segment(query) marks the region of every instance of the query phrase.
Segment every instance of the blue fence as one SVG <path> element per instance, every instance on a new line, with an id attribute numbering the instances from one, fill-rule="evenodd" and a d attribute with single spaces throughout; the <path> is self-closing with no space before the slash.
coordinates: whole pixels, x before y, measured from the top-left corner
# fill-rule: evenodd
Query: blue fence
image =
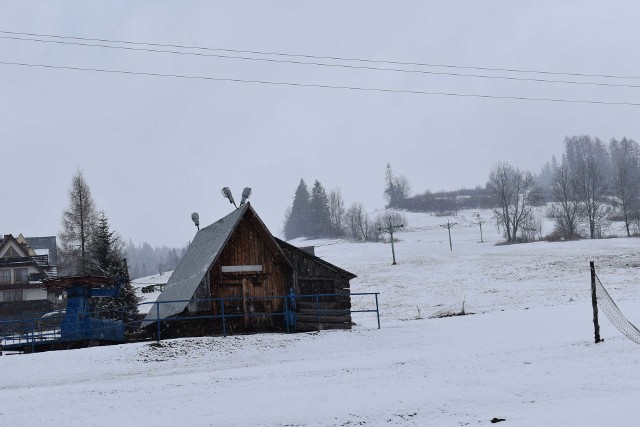
<path id="1" fill-rule="evenodd" d="M 56 311 L 58 312 L 44 313 L 39 317 L 27 319 L 18 319 L 0 320 L 0 330 L 3 334 L 0 338 L 0 347 L 9 349 L 13 347 L 30 348 L 33 352 L 36 346 L 59 341 L 61 337 L 61 323 L 65 316 L 64 311 Z"/>
<path id="2" fill-rule="evenodd" d="M 297 323 L 296 318 L 300 313 L 296 311 L 296 306 L 302 302 L 309 301 L 316 304 L 314 312 L 319 330 L 321 325 L 321 320 L 328 311 L 320 306 L 324 300 L 342 297 L 373 296 L 375 307 L 357 310 L 345 309 L 344 313 L 376 313 L 377 327 L 380 328 L 380 322 L 378 293 L 351 293 L 349 294 L 315 294 L 244 298 L 212 298 L 141 303 L 141 305 L 153 305 L 144 323 L 151 322 L 156 324 L 156 338 L 159 343 L 162 336 L 162 324 L 178 321 L 191 321 L 207 319 L 220 321 L 223 336 L 227 336 L 227 328 L 229 320 L 240 318 L 282 318 L 287 332 L 295 332 Z M 205 303 L 211 306 L 212 314 L 200 314 L 188 316 L 175 316 L 164 318 L 160 318 L 160 305 L 171 303 Z M 283 311 L 267 312 L 249 312 L 233 313 L 225 312 L 225 303 L 239 301 L 250 303 L 270 300 L 277 300 L 282 302 Z M 219 313 L 212 312 L 215 307 Z"/>
<path id="3" fill-rule="evenodd" d="M 326 294 L 292 295 L 268 297 L 242 298 L 215 298 L 139 303 L 138 307 L 152 305 L 145 322 L 155 324 L 155 337 L 158 342 L 162 339 L 162 326 L 177 321 L 187 322 L 201 320 L 217 321 L 221 327 L 222 335 L 226 337 L 229 331 L 229 323 L 235 319 L 268 318 L 282 319 L 286 332 L 295 332 L 298 322 L 296 318 L 301 314 L 300 304 L 306 303 L 305 316 L 315 315 L 317 325 L 320 330 L 325 316 L 339 312 L 350 313 L 375 313 L 378 330 L 380 326 L 378 292 L 374 293 Z M 44 313 L 29 319 L 0 319 L 0 345 L 6 350 L 20 348 L 35 351 L 36 347 L 75 341 L 64 334 L 65 324 L 68 329 L 77 330 L 78 325 L 70 323 L 64 310 L 54 312 Z M 164 304 L 179 303 L 206 303 L 211 309 L 211 314 L 204 314 L 204 311 L 198 311 L 196 315 L 160 318 L 160 307 Z M 371 307 L 362 309 L 328 309 L 323 307 L 323 303 L 336 300 L 336 298 L 363 297 L 373 297 Z M 282 310 L 274 311 L 251 311 L 233 312 L 225 311 L 225 304 L 241 302 L 252 306 L 259 301 L 280 301 Z M 127 316 L 126 311 L 110 310 L 93 310 L 91 318 L 122 318 Z M 141 320 L 124 322 L 124 328 L 129 331 L 140 330 Z M 99 336 L 101 326 L 89 324 L 93 332 L 92 336 Z"/>

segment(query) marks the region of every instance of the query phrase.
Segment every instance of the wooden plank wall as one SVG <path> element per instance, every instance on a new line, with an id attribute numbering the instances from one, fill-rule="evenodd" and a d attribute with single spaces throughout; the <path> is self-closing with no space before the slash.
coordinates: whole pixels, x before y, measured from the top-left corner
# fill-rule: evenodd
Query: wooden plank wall
<path id="1" fill-rule="evenodd" d="M 283 300 L 269 297 L 286 295 L 292 281 L 290 269 L 281 255 L 260 226 L 249 217 L 245 217 L 240 222 L 210 273 L 211 298 L 252 298 L 252 300 L 225 301 L 225 315 L 234 314 L 274 313 L 283 311 Z M 229 321 L 230 332 L 251 331 L 282 329 L 283 321 L 282 316 L 242 316 Z M 222 272 L 222 266 L 238 266 L 240 265 L 262 265 L 262 272 Z M 215 302 L 213 309 L 214 314 L 221 314 L 220 302 Z"/>

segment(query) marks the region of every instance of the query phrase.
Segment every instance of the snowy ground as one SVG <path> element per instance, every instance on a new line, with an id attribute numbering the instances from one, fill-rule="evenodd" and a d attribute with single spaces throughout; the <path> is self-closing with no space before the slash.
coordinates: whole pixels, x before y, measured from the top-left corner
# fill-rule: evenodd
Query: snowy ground
<path id="1" fill-rule="evenodd" d="M 551 425 L 616 426 L 637 425 L 636 405 L 640 397 L 640 347 L 620 335 L 606 319 L 601 317 L 601 332 L 606 342 L 593 344 L 588 261 L 595 260 L 600 279 L 633 323 L 640 324 L 640 239 L 625 239 L 496 246 L 499 236 L 495 226 L 485 224 L 482 244 L 478 227 L 472 224 L 471 211 L 450 220 L 459 223 L 452 230 L 454 250 L 450 252 L 444 218 L 410 214 L 408 230 L 398 234 L 397 265 L 392 267 L 390 244 L 353 244 L 337 241 L 317 241 L 316 254 L 360 276 L 351 283 L 353 292 L 380 292 L 382 329 L 377 329 L 374 315 L 354 314 L 354 330 L 285 335 L 277 334 L 173 340 L 158 345 L 144 343 L 0 358 L 0 425 L 144 425 L 329 426 L 384 425 L 425 426 L 489 425 L 493 417 L 507 419 L 502 425 L 529 426 Z M 432 314 L 461 310 L 463 299 L 468 316 L 429 319 Z M 357 307 L 371 307 L 372 299 L 353 299 Z"/>

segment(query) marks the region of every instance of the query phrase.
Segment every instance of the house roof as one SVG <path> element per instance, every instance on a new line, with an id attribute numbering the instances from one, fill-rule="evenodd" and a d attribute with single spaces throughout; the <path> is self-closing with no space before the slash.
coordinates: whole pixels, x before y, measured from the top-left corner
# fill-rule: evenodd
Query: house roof
<path id="1" fill-rule="evenodd" d="M 9 234 L 10 235 L 5 235 L 3 240 L 0 246 L 0 254 L 4 253 L 6 248 L 11 245 L 15 250 L 19 251 L 19 257 L 29 257 L 27 249 L 22 245 L 18 241 L 13 235 Z"/>
<path id="2" fill-rule="evenodd" d="M 315 262 L 329 269 L 339 275 L 350 280 L 358 276 L 324 260 L 299 247 L 297 247 L 280 239 L 275 238 L 276 241 L 280 246 L 292 251 L 297 252 L 300 256 L 305 257 L 311 259 Z"/>
<path id="3" fill-rule="evenodd" d="M 259 223 L 263 227 L 274 246 L 282 255 L 283 259 L 288 262 L 286 257 L 264 224 L 257 215 L 248 202 L 218 221 L 198 231 L 183 257 L 159 296 L 157 302 L 167 302 L 159 305 L 159 318 L 163 319 L 178 314 L 186 308 L 201 282 L 206 276 L 210 268 L 216 261 L 242 218 L 249 212 Z M 151 324 L 158 314 L 154 306 L 143 322 L 142 327 Z"/>
<path id="4" fill-rule="evenodd" d="M 20 234 L 17 238 L 10 234 L 3 237 L 5 238 L 0 237 L 0 250 L 11 242 L 16 243 L 20 250 L 24 252 L 26 256 L 32 256 L 37 255 L 37 250 L 44 250 L 48 251 L 49 265 L 57 265 L 57 242 L 55 236 L 37 237 L 29 237 L 25 238 Z M 30 254 L 29 250 L 33 250 Z"/>
<path id="5" fill-rule="evenodd" d="M 10 246 L 20 255 L 17 257 L 0 258 L 0 266 L 11 267 L 23 267 L 32 266 L 36 268 L 43 277 L 46 277 L 46 273 L 29 254 L 28 248 L 24 246 L 13 236 L 11 234 L 5 235 L 0 245 L 0 254 L 4 254 L 6 253 L 5 249 Z"/>

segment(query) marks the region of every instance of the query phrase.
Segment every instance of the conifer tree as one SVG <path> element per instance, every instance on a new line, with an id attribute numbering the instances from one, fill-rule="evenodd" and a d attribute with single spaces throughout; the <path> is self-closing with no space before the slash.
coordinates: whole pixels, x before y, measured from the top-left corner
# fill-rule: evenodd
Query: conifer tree
<path id="1" fill-rule="evenodd" d="M 390 164 L 387 163 L 385 175 L 385 185 L 384 194 L 387 201 L 387 207 L 392 208 L 400 208 L 404 200 L 409 197 L 410 189 L 410 185 L 408 179 L 403 175 L 394 178 Z"/>
<path id="2" fill-rule="evenodd" d="M 309 224 L 309 210 L 310 196 L 306 185 L 303 179 L 301 179 L 295 193 L 292 206 L 289 214 L 285 220 L 284 233 L 285 239 L 293 239 L 299 237 L 309 236 L 310 229 Z"/>
<path id="3" fill-rule="evenodd" d="M 337 238 L 338 237 L 342 237 L 344 233 L 344 219 L 346 210 L 341 192 L 339 188 L 335 188 L 329 192 L 329 206 L 331 226 L 331 237 Z"/>
<path id="4" fill-rule="evenodd" d="M 318 238 L 331 236 L 331 220 L 328 197 L 324 188 L 320 182 L 316 180 L 312 189 L 310 204 L 310 215 L 309 215 L 311 230 L 311 237 Z"/>
<path id="5" fill-rule="evenodd" d="M 384 194 L 387 201 L 387 207 L 395 207 L 397 203 L 397 193 L 395 185 L 394 178 L 389 162 L 386 167 L 385 176 L 385 185 Z"/>
<path id="6" fill-rule="evenodd" d="M 110 229 L 108 219 L 104 211 L 101 211 L 88 250 L 87 274 L 103 276 L 110 278 L 115 282 L 119 280 L 124 280 L 118 298 L 94 298 L 93 304 L 108 317 L 115 318 L 128 322 L 134 320 L 138 311 L 137 305 L 139 301 L 129 280 L 124 261 L 124 245 L 118 235 Z"/>

